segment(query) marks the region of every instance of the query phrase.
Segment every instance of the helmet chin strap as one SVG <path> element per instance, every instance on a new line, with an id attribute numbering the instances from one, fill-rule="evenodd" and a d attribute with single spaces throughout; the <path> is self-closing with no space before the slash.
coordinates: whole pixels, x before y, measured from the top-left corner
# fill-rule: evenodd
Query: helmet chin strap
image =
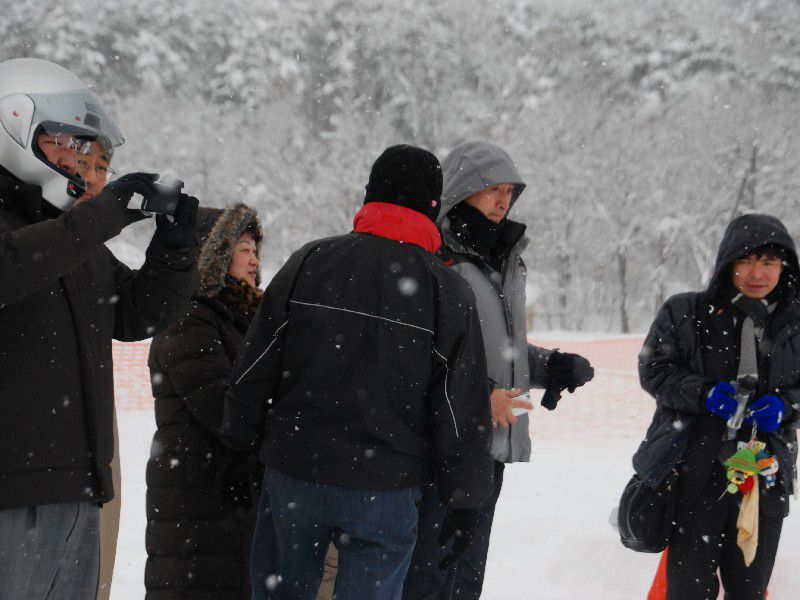
<path id="1" fill-rule="evenodd" d="M 57 204 L 53 202 L 48 198 L 49 194 L 46 188 L 48 186 L 43 187 L 43 198 L 60 210 L 65 212 L 70 209 L 74 205 L 76 201 L 83 197 L 87 189 L 86 181 L 80 174 L 72 174 L 65 170 L 54 165 L 48 161 L 44 161 L 47 165 L 61 175 L 66 178 L 66 195 L 68 199 L 72 199 L 72 202 Z M 63 194 L 63 186 L 61 189 Z"/>
<path id="2" fill-rule="evenodd" d="M 77 199 L 81 198 L 85 193 L 87 189 L 87 184 L 83 177 L 78 174 L 76 174 L 69 177 L 67 185 L 67 194 L 71 197 Z M 64 170 L 58 169 L 60 171 Z"/>
<path id="3" fill-rule="evenodd" d="M 85 180 L 78 175 L 72 175 L 65 173 L 62 169 L 58 169 L 51 167 L 50 163 L 46 163 L 49 167 L 53 168 L 54 176 L 56 172 L 64 177 L 69 177 L 66 181 L 61 177 L 55 176 L 50 178 L 42 184 L 42 195 L 45 201 L 46 201 L 57 209 L 63 212 L 69 211 L 75 204 L 79 198 L 83 197 L 86 190 Z"/>

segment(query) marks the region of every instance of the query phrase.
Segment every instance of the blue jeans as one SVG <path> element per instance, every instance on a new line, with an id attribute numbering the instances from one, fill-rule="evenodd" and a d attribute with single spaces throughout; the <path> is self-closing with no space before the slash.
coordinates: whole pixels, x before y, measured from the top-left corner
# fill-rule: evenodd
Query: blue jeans
<path id="1" fill-rule="evenodd" d="M 99 563 L 99 506 L 86 502 L 76 502 L 7 509 L 0 509 L 0 598 L 18 600 L 95 600 Z"/>
<path id="2" fill-rule="evenodd" d="M 269 468 L 265 471 L 261 502 L 252 551 L 253 600 L 314 600 L 321 583 L 324 559 L 329 543 L 333 542 L 340 554 L 334 592 L 337 600 L 399 600 L 417 536 L 417 507 L 420 497 L 419 489 L 415 487 L 399 490 L 358 490 L 297 480 Z"/>
<path id="3" fill-rule="evenodd" d="M 445 507 L 440 504 L 435 484 L 430 484 L 424 488 L 419 511 L 419 524 L 420 532 L 403 592 L 403 600 L 479 600 L 481 593 L 485 572 L 490 536 L 496 504 L 502 487 L 504 468 L 504 463 L 494 461 L 494 492 L 480 512 L 476 533 L 465 556 L 451 566 L 449 570 L 443 571 L 438 568 L 439 563 L 451 549 L 438 544 L 438 535 L 445 516 Z"/>

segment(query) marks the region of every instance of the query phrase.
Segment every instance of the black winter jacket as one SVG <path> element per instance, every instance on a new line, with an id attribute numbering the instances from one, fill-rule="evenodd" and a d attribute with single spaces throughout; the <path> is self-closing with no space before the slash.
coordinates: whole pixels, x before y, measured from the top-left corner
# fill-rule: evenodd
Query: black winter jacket
<path id="1" fill-rule="evenodd" d="M 696 500 L 718 460 L 725 423 L 705 409 L 705 396 L 718 381 L 735 379 L 739 344 L 735 312 L 725 297 L 730 294 L 730 268 L 734 260 L 767 243 L 777 244 L 789 250 L 791 257 L 780 284 L 783 295 L 775 311 L 767 321 L 760 347 L 759 373 L 760 382 L 756 397 L 769 393 L 781 397 L 785 402 L 784 421 L 774 433 L 765 435 L 769 451 L 777 455 L 779 463 L 779 502 L 762 508 L 782 516 L 788 515 L 788 497 L 793 492 L 797 476 L 797 429 L 800 424 L 800 300 L 798 296 L 798 269 L 794 243 L 779 220 L 763 215 L 746 215 L 731 223 L 721 244 L 714 275 L 706 292 L 679 294 L 668 299 L 658 314 L 647 336 L 639 358 L 639 371 L 642 387 L 656 399 L 656 409 L 645 439 L 634 457 L 634 467 L 639 475 L 655 487 L 671 469 L 681 463 L 680 504 L 688 507 Z"/>
<path id="2" fill-rule="evenodd" d="M 492 466 L 489 447 L 491 429 L 486 366 L 474 298 L 462 278 L 421 247 L 367 234 L 353 233 L 310 243 L 294 254 L 271 282 L 235 368 L 231 387 L 226 397 L 225 434 L 231 443 L 245 449 L 261 444 L 261 458 L 267 466 L 299 479 L 359 489 L 402 489 L 436 477 L 442 501 L 455 507 L 480 507 L 492 489 Z"/>
<path id="3" fill-rule="evenodd" d="M 162 600 L 182 598 L 202 598 L 210 600 L 235 600 L 250 598 L 248 561 L 255 517 L 253 484 L 260 480 L 258 458 L 237 457 L 220 442 L 217 436 L 222 417 L 223 401 L 233 363 L 245 336 L 251 318 L 236 308 L 226 288 L 219 297 L 197 299 L 191 313 L 153 339 L 149 359 L 153 388 L 157 429 L 147 467 L 147 525 L 146 546 L 148 554 L 145 575 L 148 597 Z"/>
<path id="4" fill-rule="evenodd" d="M 112 416 L 114 399 L 111 340 L 134 341 L 149 338 L 184 311 L 197 285 L 196 246 L 179 251 L 165 249 L 154 239 L 147 250 L 145 263 L 138 272 L 123 265 L 103 244 L 119 233 L 124 225 L 122 205 L 108 191 L 61 214 L 42 198 L 40 187 L 28 185 L 5 173 L 0 173 L 0 457 L 0 508 L 86 500 L 105 502 L 114 496 L 109 465 L 113 454 Z"/>

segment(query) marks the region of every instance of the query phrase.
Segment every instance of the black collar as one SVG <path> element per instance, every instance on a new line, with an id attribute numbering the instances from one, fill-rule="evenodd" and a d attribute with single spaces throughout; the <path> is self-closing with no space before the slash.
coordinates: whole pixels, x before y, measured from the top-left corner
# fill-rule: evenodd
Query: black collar
<path id="1" fill-rule="evenodd" d="M 461 239 L 464 244 L 474 250 L 480 255 L 485 257 L 496 256 L 504 256 L 509 254 L 514 245 L 525 235 L 526 225 L 507 219 L 496 224 L 488 219 L 479 211 L 465 202 L 461 202 L 448 213 L 451 232 Z"/>
<path id="2" fill-rule="evenodd" d="M 59 211 L 43 199 L 41 187 L 23 182 L 0 166 L 0 205 L 26 221 L 34 223 L 58 216 Z"/>
<path id="3" fill-rule="evenodd" d="M 506 219 L 500 230 L 497 245 L 510 251 L 513 247 L 525 234 L 527 227 L 525 224 Z"/>

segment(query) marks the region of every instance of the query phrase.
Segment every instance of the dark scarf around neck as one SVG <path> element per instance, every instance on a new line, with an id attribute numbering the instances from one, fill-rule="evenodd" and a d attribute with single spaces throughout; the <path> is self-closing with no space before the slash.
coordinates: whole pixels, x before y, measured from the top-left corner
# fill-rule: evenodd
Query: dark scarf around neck
<path id="1" fill-rule="evenodd" d="M 232 310 L 242 313 L 249 319 L 253 317 L 258 309 L 264 293 L 259 289 L 252 286 L 245 282 L 239 281 L 227 274 L 224 281 L 224 286 L 218 293 L 217 298 Z"/>
<path id="2" fill-rule="evenodd" d="M 744 316 L 752 319 L 755 327 L 762 328 L 765 326 L 767 318 L 770 312 L 770 305 L 769 301 L 761 300 L 747 297 L 743 294 L 739 293 L 731 299 L 731 305 L 740 311 Z"/>
<path id="3" fill-rule="evenodd" d="M 464 241 L 466 245 L 472 248 L 482 256 L 487 257 L 494 253 L 505 220 L 500 223 L 495 223 L 486 217 L 476 208 L 464 202 L 460 202 L 447 214 L 450 218 L 450 227 L 452 232 Z"/>

